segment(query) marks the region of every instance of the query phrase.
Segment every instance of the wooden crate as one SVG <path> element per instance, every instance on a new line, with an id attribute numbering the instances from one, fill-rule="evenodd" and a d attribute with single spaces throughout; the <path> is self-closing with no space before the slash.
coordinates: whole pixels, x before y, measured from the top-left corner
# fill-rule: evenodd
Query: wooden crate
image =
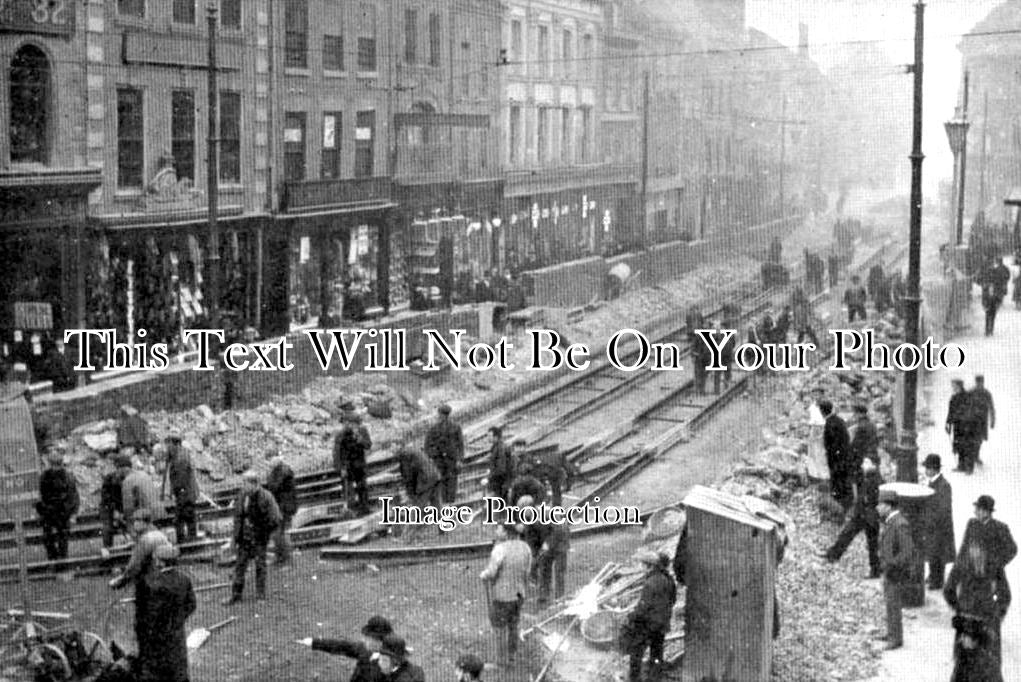
<path id="1" fill-rule="evenodd" d="M 716 682 L 755 682 L 769 680 L 772 660 L 774 604 L 778 527 L 775 522 L 757 513 L 756 502 L 697 485 L 684 500 L 688 527 L 688 551 L 685 661 L 683 666 L 685 680 L 712 680 Z"/>

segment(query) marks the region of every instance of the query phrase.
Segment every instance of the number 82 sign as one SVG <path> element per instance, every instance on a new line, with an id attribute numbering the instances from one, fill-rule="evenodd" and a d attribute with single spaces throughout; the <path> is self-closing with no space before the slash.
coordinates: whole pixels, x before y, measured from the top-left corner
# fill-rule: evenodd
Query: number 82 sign
<path id="1" fill-rule="evenodd" d="M 7 32 L 11 31 L 65 35 L 69 36 L 73 34 L 75 25 L 75 4 L 73 0 L 0 0 L 0 32 Z"/>

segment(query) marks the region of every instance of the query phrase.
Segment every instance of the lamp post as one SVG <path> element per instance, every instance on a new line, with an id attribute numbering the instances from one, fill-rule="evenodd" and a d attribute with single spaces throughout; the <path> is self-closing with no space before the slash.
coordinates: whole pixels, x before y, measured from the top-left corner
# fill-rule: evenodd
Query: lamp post
<path id="1" fill-rule="evenodd" d="M 954 180 L 951 221 L 951 227 L 949 243 L 951 248 L 962 244 L 963 238 L 964 188 L 965 184 L 964 169 L 967 132 L 970 124 L 962 114 L 961 108 L 956 108 L 954 118 L 944 124 L 952 153 L 954 157 Z"/>

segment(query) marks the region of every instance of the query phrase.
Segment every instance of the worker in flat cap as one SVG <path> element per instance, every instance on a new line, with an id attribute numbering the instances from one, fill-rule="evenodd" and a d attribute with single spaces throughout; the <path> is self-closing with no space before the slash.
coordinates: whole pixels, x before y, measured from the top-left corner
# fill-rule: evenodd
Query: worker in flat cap
<path id="1" fill-rule="evenodd" d="M 886 641 L 886 649 L 897 649 L 903 645 L 901 586 L 909 581 L 914 548 L 909 523 L 899 509 L 899 499 L 895 491 L 881 487 L 877 509 L 883 520 L 883 525 L 880 537 L 880 557 L 883 573 L 883 591 L 886 610 L 886 634 L 879 638 Z"/>
<path id="2" fill-rule="evenodd" d="M 484 663 L 477 655 L 470 653 L 461 654 L 456 660 L 455 665 L 456 682 L 482 682 L 481 676 L 484 669 Z"/>
<path id="3" fill-rule="evenodd" d="M 509 666 L 513 664 L 519 642 L 518 629 L 521 609 L 527 593 L 528 577 L 533 559 L 531 551 L 521 536 L 525 528 L 506 522 L 501 527 L 504 536 L 494 544 L 488 564 L 479 576 L 486 588 L 490 622 L 494 632 L 498 662 L 502 666 Z"/>
<path id="4" fill-rule="evenodd" d="M 103 475 L 100 493 L 99 515 L 102 526 L 102 545 L 101 554 L 107 556 L 113 544 L 115 534 L 119 532 L 126 534 L 128 529 L 124 518 L 123 497 L 123 481 L 132 468 L 131 457 L 125 453 L 119 453 L 105 458 L 103 468 Z"/>
<path id="5" fill-rule="evenodd" d="M 425 682 L 424 670 L 407 659 L 411 650 L 407 647 L 404 639 L 394 634 L 383 636 L 379 654 L 378 664 L 380 669 L 386 676 L 387 682 Z"/>
<path id="6" fill-rule="evenodd" d="M 491 496 L 500 498 L 509 504 L 509 490 L 515 474 L 516 462 L 511 447 L 503 441 L 503 427 L 494 425 L 490 428 L 491 438 L 491 446 L 489 456 L 489 470 L 487 484 L 487 488 Z"/>
<path id="7" fill-rule="evenodd" d="M 164 439 L 166 458 L 163 480 L 161 490 L 161 498 L 165 498 L 168 483 L 174 499 L 175 511 L 175 538 L 178 543 L 194 540 L 197 536 L 197 520 L 196 507 L 199 497 L 199 488 L 196 473 L 187 450 L 183 447 L 181 433 L 176 431 L 168 434 Z"/>
<path id="8" fill-rule="evenodd" d="M 459 471 L 464 454 L 464 440 L 461 426 L 450 417 L 452 410 L 448 404 L 441 404 L 437 410 L 437 419 L 430 427 L 426 434 L 423 449 L 425 453 L 436 464 L 441 476 L 441 498 L 445 505 L 456 503 Z"/>
<path id="9" fill-rule="evenodd" d="M 72 519 L 78 511 L 80 503 L 76 480 L 73 474 L 65 468 L 62 454 L 58 450 L 51 449 L 46 456 L 49 466 L 39 476 L 39 500 L 36 504 L 36 509 L 39 516 L 47 558 L 51 561 L 66 559 L 68 555 L 68 543 Z"/>
<path id="10" fill-rule="evenodd" d="M 868 406 L 864 403 L 856 403 L 853 408 L 855 417 L 850 429 L 848 473 L 854 486 L 860 487 L 862 478 L 861 464 L 867 457 L 878 462 L 879 458 L 878 448 L 879 440 L 876 427 L 869 417 Z"/>
<path id="11" fill-rule="evenodd" d="M 924 458 L 923 465 L 927 487 L 933 490 L 933 494 L 926 504 L 922 518 L 925 542 L 924 552 L 928 570 L 927 587 L 931 590 L 938 590 L 943 588 L 946 564 L 954 562 L 955 550 L 955 540 L 953 520 L 952 487 L 941 472 L 942 464 L 939 454 L 931 453 Z"/>
<path id="12" fill-rule="evenodd" d="M 189 678 L 185 623 L 196 609 L 196 599 L 192 583 L 187 574 L 177 568 L 177 560 L 181 551 L 171 544 L 162 544 L 153 551 L 153 571 L 146 581 L 148 594 L 144 606 L 144 647 L 140 639 L 139 649 L 140 679 L 173 682 L 188 682 Z"/>
<path id="13" fill-rule="evenodd" d="M 362 637 L 361 641 L 342 639 L 315 638 L 309 637 L 299 640 L 298 643 L 316 650 L 352 659 L 356 662 L 350 678 L 350 682 L 386 682 L 387 678 L 382 671 L 376 661 L 384 639 L 392 634 L 392 626 L 385 617 L 374 615 L 368 619 L 367 623 L 361 630 Z"/>
<path id="14" fill-rule="evenodd" d="M 351 409 L 343 411 L 342 418 L 343 426 L 334 437 L 333 450 L 333 458 L 334 470 L 341 476 L 345 483 L 345 501 L 353 512 L 361 516 L 368 514 L 370 510 L 367 482 L 367 456 L 372 447 L 372 440 L 367 429 L 351 404 Z M 353 502 L 351 498 L 352 489 L 355 497 Z"/>
<path id="15" fill-rule="evenodd" d="M 665 637 L 671 626 L 672 611 L 676 598 L 676 583 L 668 571 L 669 557 L 665 554 L 643 546 L 634 557 L 648 569 L 638 603 L 628 616 L 622 637 L 629 657 L 629 673 L 628 682 L 638 682 L 642 680 L 641 672 L 645 649 L 649 648 L 649 679 L 657 679 L 662 669 Z"/>
<path id="16" fill-rule="evenodd" d="M 255 561 L 256 596 L 258 600 L 266 599 L 266 565 L 267 547 L 272 534 L 282 521 L 281 513 L 273 495 L 262 486 L 259 475 L 255 471 L 249 470 L 243 474 L 243 484 L 234 503 L 234 519 L 233 540 L 236 556 L 231 596 L 224 601 L 225 606 L 242 601 L 245 583 L 245 576 L 249 563 Z"/>

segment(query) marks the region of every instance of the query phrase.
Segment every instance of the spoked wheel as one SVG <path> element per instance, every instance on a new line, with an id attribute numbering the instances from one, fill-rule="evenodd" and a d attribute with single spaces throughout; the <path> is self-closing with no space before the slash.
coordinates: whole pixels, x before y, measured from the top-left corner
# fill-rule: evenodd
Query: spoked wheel
<path id="1" fill-rule="evenodd" d="M 46 680 L 50 682 L 64 682 L 72 679 L 72 671 L 69 663 L 63 652 L 58 646 L 51 644 L 39 644 L 33 648 L 28 658 L 29 663 L 36 675 L 36 680 Z"/>
<path id="2" fill-rule="evenodd" d="M 81 642 L 83 646 L 88 660 L 92 668 L 98 668 L 114 661 L 108 646 L 97 634 L 86 631 L 81 634 Z"/>
<path id="3" fill-rule="evenodd" d="M 0 663 L 4 664 L 24 661 L 34 647 L 33 641 L 47 632 L 47 628 L 34 621 L 27 621 L 19 625 L 9 637 L 6 643 L 0 646 Z"/>

